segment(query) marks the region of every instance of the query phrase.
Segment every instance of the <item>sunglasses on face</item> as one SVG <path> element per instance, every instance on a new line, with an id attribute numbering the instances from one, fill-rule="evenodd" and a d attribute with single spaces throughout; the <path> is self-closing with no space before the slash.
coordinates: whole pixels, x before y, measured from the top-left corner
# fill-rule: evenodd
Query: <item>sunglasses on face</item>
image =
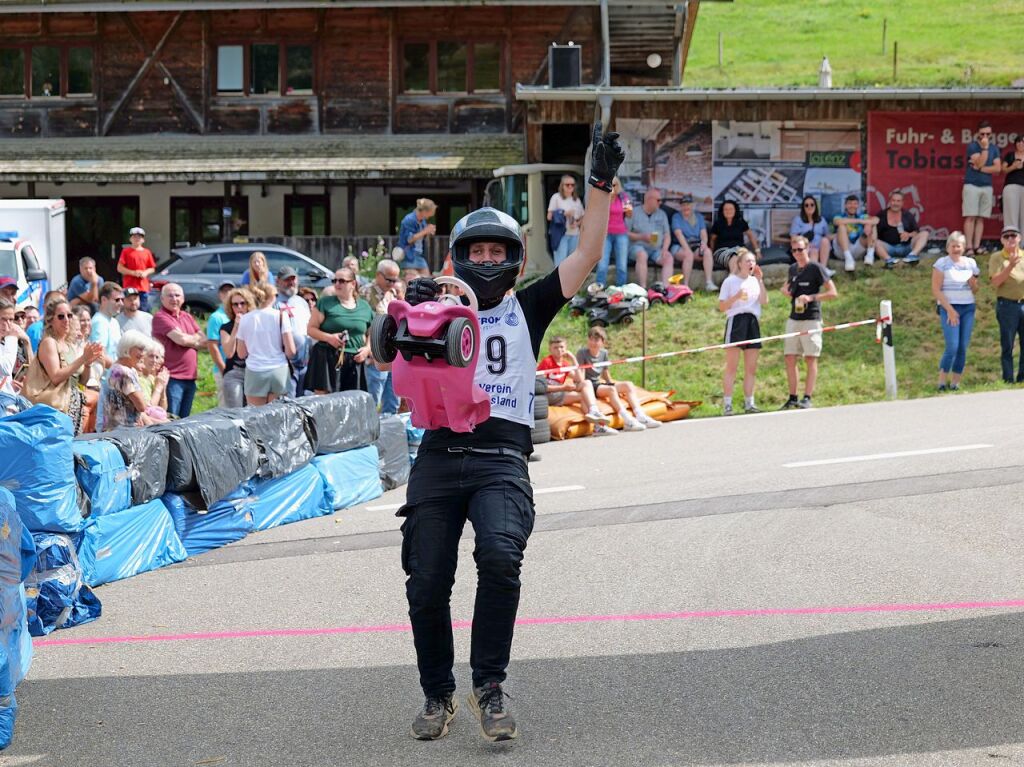
<path id="1" fill-rule="evenodd" d="M 569 188 L 573 188 L 575 187 L 575 183 L 566 183 L 562 186 Z"/>
<path id="2" fill-rule="evenodd" d="M 814 208 L 817 206 L 813 203 L 805 203 L 804 206 L 806 208 Z"/>
<path id="3" fill-rule="evenodd" d="M 335 284 L 342 284 L 351 283 L 356 281 L 352 279 L 348 279 L 336 278 L 331 281 Z"/>
<path id="4" fill-rule="evenodd" d="M 384 277 L 385 282 L 386 282 L 390 284 L 394 284 L 398 282 L 398 278 L 390 278 Z"/>
<path id="5" fill-rule="evenodd" d="M 793 247 L 792 250 L 794 252 L 806 252 L 806 248 L 804 247 Z"/>
<path id="6" fill-rule="evenodd" d="M 54 318 L 60 320 L 69 320 L 73 315 L 69 314 L 65 314 L 61 313 L 62 314 L 56 314 L 55 313 Z"/>
<path id="7" fill-rule="evenodd" d="M 242 301 L 240 302 L 232 302 L 231 305 L 233 307 L 243 307 L 243 308 L 247 306 L 246 302 Z"/>
<path id="8" fill-rule="evenodd" d="M 1001 239 L 1016 239 L 1020 237 L 1020 235 L 1015 233 L 1009 233 L 1001 236 Z"/>

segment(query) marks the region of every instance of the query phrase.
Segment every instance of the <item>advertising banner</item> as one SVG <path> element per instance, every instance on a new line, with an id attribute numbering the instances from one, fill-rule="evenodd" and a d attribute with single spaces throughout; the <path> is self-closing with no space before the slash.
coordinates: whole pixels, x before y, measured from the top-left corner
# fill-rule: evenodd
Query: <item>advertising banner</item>
<path id="1" fill-rule="evenodd" d="M 934 229 L 933 238 L 943 239 L 950 231 L 963 229 L 962 192 L 969 143 L 975 139 L 978 123 L 984 119 L 992 125 L 995 142 L 1002 158 L 1012 147 L 1008 147 L 1009 135 L 1024 131 L 1024 113 L 920 112 L 870 112 L 868 116 L 868 187 L 869 211 L 874 214 L 885 207 L 890 192 L 899 188 L 905 195 L 904 207 L 912 211 L 922 226 Z M 986 239 L 997 239 L 1002 225 L 1002 213 L 999 205 L 1004 176 L 994 175 L 995 204 L 991 218 L 986 221 L 983 234 Z"/>

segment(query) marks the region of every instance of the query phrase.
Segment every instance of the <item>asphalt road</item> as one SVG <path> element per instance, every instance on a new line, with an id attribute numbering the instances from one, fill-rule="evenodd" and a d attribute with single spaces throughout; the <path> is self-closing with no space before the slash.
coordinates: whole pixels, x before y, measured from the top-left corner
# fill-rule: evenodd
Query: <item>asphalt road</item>
<path id="1" fill-rule="evenodd" d="M 407 619 L 394 508 L 403 501 L 404 487 L 358 509 L 256 535 L 181 565 L 100 588 L 102 620 L 52 637 L 97 641 L 38 648 L 31 674 L 18 690 L 20 708 L 13 746 L 0 757 L 0 765 L 558 765 L 967 765 L 1024 763 L 1024 604 L 1021 500 L 1024 483 L 1024 393 L 1017 391 L 677 423 L 646 433 L 545 445 L 532 469 L 539 517 L 525 560 L 523 597 L 508 686 L 523 734 L 512 744 L 487 744 L 463 704 L 447 739 L 425 744 L 408 738 L 409 724 L 421 701 Z M 474 570 L 467 532 L 452 606 L 456 621 L 471 618 Z M 460 693 L 468 690 L 468 629 L 455 631 Z"/>

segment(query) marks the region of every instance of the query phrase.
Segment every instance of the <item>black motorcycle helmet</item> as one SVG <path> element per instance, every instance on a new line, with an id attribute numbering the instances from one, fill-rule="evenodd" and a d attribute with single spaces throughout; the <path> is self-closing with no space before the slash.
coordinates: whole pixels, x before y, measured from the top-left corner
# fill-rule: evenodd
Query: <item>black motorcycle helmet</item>
<path id="1" fill-rule="evenodd" d="M 485 207 L 468 214 L 458 221 L 451 232 L 450 248 L 455 276 L 466 282 L 476 294 L 481 309 L 486 309 L 497 305 L 515 284 L 523 265 L 525 254 L 525 245 L 519 224 L 510 216 L 493 208 Z M 502 263 L 474 263 L 469 260 L 469 246 L 477 242 L 499 242 L 506 246 L 506 260 Z"/>

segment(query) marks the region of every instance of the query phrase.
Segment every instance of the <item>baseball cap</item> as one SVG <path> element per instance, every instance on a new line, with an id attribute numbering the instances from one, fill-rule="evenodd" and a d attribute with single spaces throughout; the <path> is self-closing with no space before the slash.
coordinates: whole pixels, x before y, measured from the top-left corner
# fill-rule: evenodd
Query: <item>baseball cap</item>
<path id="1" fill-rule="evenodd" d="M 17 281 L 13 278 L 9 276 L 0 276 L 0 289 L 11 287 L 17 287 Z"/>
<path id="2" fill-rule="evenodd" d="M 132 227 L 129 231 L 129 236 L 135 235 L 146 236 L 145 230 L 141 227 Z"/>
<path id="3" fill-rule="evenodd" d="M 684 194 L 679 201 L 682 203 L 693 203 L 695 198 L 690 194 Z"/>
<path id="4" fill-rule="evenodd" d="M 218 291 L 226 287 L 232 288 L 236 287 L 234 282 L 227 280 L 221 282 L 218 286 Z"/>
<path id="5" fill-rule="evenodd" d="M 1004 235 L 1011 233 L 1020 234 L 1020 230 L 1017 226 L 1011 225 L 1005 225 L 1000 233 Z M 0 278 L 1 283 L 4 278 Z"/>
<path id="6" fill-rule="evenodd" d="M 129 287 L 124 290 L 123 293 L 124 296 L 128 296 L 139 295 L 139 290 L 133 287 Z"/>
<path id="7" fill-rule="evenodd" d="M 297 272 L 293 267 L 285 265 L 280 268 L 277 273 L 277 279 L 287 279 L 293 277 L 297 277 Z"/>

